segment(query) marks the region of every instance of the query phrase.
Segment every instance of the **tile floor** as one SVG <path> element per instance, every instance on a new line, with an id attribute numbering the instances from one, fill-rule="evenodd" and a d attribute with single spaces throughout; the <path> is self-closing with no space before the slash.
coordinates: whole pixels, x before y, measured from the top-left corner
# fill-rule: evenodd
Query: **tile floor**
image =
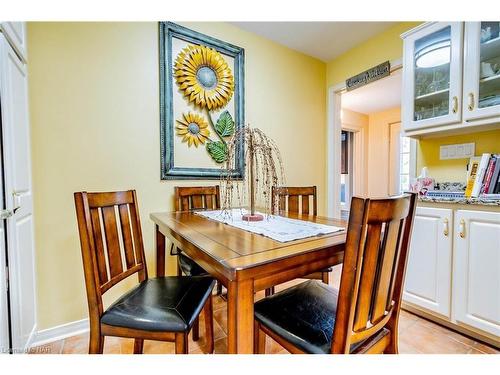
<path id="1" fill-rule="evenodd" d="M 453 331 L 405 311 L 402 311 L 400 317 L 400 335 L 399 348 L 401 354 L 500 354 L 498 350 Z M 32 353 L 47 354 L 83 354 L 88 353 L 88 333 L 61 340 L 33 349 Z M 215 353 L 220 354 L 227 353 L 227 303 L 219 296 L 214 296 L 214 329 Z M 129 354 L 133 352 L 133 339 L 126 339 L 106 336 L 104 349 L 104 353 L 115 354 Z M 173 354 L 175 350 L 173 343 L 145 341 L 144 348 L 144 353 L 151 354 Z M 204 335 L 204 327 L 203 314 L 200 318 L 200 339 L 196 342 L 192 341 L 191 334 L 189 342 L 189 353 L 196 354 L 203 354 L 206 346 Z M 266 354 L 284 354 L 289 353 L 277 343 L 268 337 L 266 344 Z M 331 284 L 338 286 L 340 271 L 337 266 L 332 275 Z M 295 281 L 278 286 L 277 290 L 290 286 L 301 281 Z M 256 293 L 256 299 L 263 298 L 263 292 Z"/>

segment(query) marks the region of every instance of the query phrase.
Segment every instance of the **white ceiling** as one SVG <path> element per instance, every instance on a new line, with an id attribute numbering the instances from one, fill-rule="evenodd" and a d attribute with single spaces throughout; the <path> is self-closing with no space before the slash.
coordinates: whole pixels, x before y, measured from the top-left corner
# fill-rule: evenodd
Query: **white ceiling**
<path id="1" fill-rule="evenodd" d="M 402 83 L 401 78 L 401 69 L 393 73 L 388 77 L 384 78 L 352 91 L 342 94 L 341 100 L 342 108 L 348 109 L 352 111 L 368 114 L 374 113 L 390 109 L 401 105 L 401 87 Z"/>
<path id="2" fill-rule="evenodd" d="M 395 24 L 395 22 L 230 22 L 234 25 L 240 28 L 264 37 L 303 53 L 317 58 L 325 62 L 328 62 L 355 46 Z"/>

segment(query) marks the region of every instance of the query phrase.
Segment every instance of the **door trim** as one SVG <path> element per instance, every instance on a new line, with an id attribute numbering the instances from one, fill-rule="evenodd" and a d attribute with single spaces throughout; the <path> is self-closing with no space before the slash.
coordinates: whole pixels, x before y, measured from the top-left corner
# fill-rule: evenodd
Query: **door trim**
<path id="1" fill-rule="evenodd" d="M 340 150 L 341 144 L 341 136 L 342 124 L 340 116 L 341 110 L 341 95 L 346 89 L 346 83 L 344 81 L 328 87 L 327 96 L 327 161 L 326 165 L 327 171 L 327 215 L 330 217 L 340 217 L 340 183 L 335 183 L 340 181 L 340 172 L 341 154 Z M 391 73 L 402 68 L 402 59 L 400 58 L 390 62 L 391 68 Z M 365 178 L 365 193 L 367 180 Z"/>

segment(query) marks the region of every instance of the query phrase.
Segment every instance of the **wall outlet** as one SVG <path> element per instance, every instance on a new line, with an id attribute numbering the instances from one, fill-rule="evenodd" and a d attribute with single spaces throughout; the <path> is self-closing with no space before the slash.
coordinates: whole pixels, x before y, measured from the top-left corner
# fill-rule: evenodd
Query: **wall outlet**
<path id="1" fill-rule="evenodd" d="M 446 145 L 440 146 L 440 160 L 457 159 L 469 158 L 475 156 L 475 143 L 467 143 L 463 144 Z"/>

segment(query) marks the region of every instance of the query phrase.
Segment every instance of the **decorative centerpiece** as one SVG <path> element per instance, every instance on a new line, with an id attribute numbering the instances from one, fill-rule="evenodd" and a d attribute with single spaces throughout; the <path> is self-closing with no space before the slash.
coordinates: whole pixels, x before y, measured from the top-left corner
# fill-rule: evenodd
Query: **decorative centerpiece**
<path id="1" fill-rule="evenodd" d="M 257 213 L 256 206 L 262 207 L 266 215 L 277 211 L 278 199 L 272 199 L 272 188 L 281 186 L 285 183 L 282 159 L 278 148 L 274 141 L 259 129 L 246 126 L 236 132 L 228 144 L 227 159 L 223 170 L 229 170 L 233 167 L 236 160 L 239 145 L 243 142 L 245 147 L 244 164 L 244 176 L 242 180 L 236 180 L 228 173 L 221 173 L 221 183 L 223 199 L 222 210 L 227 213 L 232 212 L 233 204 L 236 200 L 239 207 L 249 206 L 249 211 L 242 215 L 242 219 L 248 221 L 260 221 L 264 219 L 264 215 Z M 271 208 L 271 203 L 277 206 Z"/>

